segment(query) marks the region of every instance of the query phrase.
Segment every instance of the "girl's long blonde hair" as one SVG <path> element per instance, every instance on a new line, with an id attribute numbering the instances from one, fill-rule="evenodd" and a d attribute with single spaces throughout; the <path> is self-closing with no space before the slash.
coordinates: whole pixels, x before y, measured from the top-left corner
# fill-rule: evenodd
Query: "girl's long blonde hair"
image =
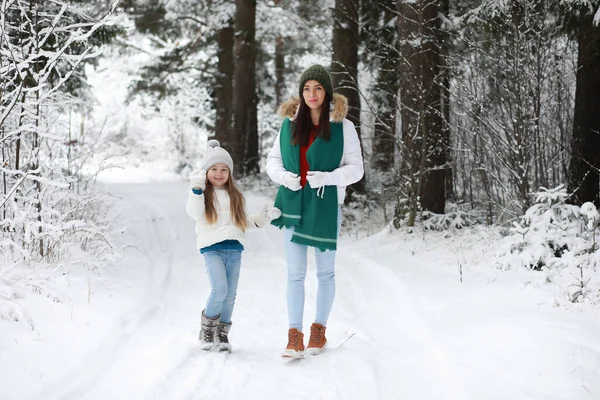
<path id="1" fill-rule="evenodd" d="M 228 194 L 230 199 L 230 211 L 234 225 L 245 232 L 247 225 L 247 221 L 245 211 L 245 199 L 243 195 L 234 183 L 232 175 L 230 170 L 229 177 L 224 187 Z M 217 220 L 217 214 L 215 204 L 216 198 L 214 193 L 215 189 L 213 185 L 207 179 L 206 184 L 206 190 L 204 191 L 205 203 L 205 217 L 208 223 L 213 225 Z"/>

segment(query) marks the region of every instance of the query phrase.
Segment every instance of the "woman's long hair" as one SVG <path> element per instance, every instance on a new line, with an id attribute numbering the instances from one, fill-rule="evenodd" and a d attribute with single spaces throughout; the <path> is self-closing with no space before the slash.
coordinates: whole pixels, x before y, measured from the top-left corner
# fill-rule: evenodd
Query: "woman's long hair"
<path id="1" fill-rule="evenodd" d="M 291 139 L 292 145 L 308 146 L 309 134 L 312 128 L 312 123 L 310 115 L 310 109 L 304 100 L 303 96 L 300 96 L 300 104 L 294 123 L 294 127 Z M 330 105 L 333 98 L 327 93 L 321 107 L 317 136 L 327 141 L 330 141 Z"/>
<path id="2" fill-rule="evenodd" d="M 245 231 L 247 227 L 247 221 L 245 211 L 245 199 L 243 195 L 236 186 L 230 171 L 229 177 L 224 187 L 228 194 L 230 199 L 230 211 L 233 224 L 243 231 Z M 213 225 L 217 220 L 217 214 L 215 204 L 216 199 L 214 186 L 207 179 L 206 188 L 204 192 L 205 198 L 205 217 L 208 223 Z"/>

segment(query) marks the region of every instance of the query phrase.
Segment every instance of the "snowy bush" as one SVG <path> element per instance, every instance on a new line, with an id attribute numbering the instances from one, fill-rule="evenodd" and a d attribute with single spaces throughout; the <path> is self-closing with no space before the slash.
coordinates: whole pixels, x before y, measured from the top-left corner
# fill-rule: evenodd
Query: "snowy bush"
<path id="1" fill-rule="evenodd" d="M 484 223 L 486 222 L 485 210 L 478 208 L 472 208 L 472 204 L 455 204 L 448 202 L 446 206 L 446 212 L 443 214 L 438 214 L 428 211 L 421 210 L 419 204 L 417 204 L 418 211 L 417 218 L 424 230 L 433 231 L 441 231 L 457 229 L 461 229 Z M 398 199 L 395 205 L 394 213 L 395 217 L 393 222 L 397 230 L 404 223 L 408 223 L 410 211 L 409 206 L 409 199 Z M 403 218 L 397 219 L 398 214 L 403 216 Z"/>
<path id="2" fill-rule="evenodd" d="M 477 216 L 473 213 L 458 210 L 444 214 L 436 214 L 431 212 L 425 211 L 422 214 L 422 225 L 425 230 L 432 230 L 439 231 L 451 229 L 460 229 L 471 226 L 479 223 Z"/>
<path id="3" fill-rule="evenodd" d="M 389 220 L 386 214 L 385 204 L 382 205 L 379 198 L 361 194 L 356 192 L 352 194 L 352 199 L 342 206 L 342 222 L 340 236 L 349 236 L 356 240 L 368 236 L 375 234 L 385 227 Z"/>
<path id="4" fill-rule="evenodd" d="M 600 286 L 598 282 L 598 268 L 600 264 L 600 254 L 597 243 L 599 222 L 598 212 L 593 204 L 585 203 L 582 207 L 566 204 L 568 194 L 562 185 L 553 189 L 542 188 L 535 195 L 535 204 L 527 210 L 518 222 L 514 222 L 510 235 L 505 238 L 498 251 L 496 265 L 503 269 L 509 269 L 517 265 L 531 270 L 543 272 L 545 282 L 559 284 L 563 295 L 573 302 L 586 300 L 596 303 L 600 302 Z"/>

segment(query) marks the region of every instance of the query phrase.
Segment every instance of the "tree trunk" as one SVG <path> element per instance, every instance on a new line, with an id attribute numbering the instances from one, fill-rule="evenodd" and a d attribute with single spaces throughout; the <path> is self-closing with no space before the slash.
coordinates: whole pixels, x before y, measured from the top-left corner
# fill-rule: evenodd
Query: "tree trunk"
<path id="1" fill-rule="evenodd" d="M 418 196 L 417 190 L 419 157 L 418 148 L 420 110 L 419 109 L 420 85 L 418 81 L 418 66 L 423 63 L 422 56 L 411 43 L 418 34 L 420 16 L 416 4 L 408 3 L 398 0 L 397 6 L 398 14 L 397 22 L 399 39 L 400 55 L 401 60 L 398 73 L 399 77 L 400 109 L 400 119 L 401 125 L 400 130 L 402 146 L 400 171 L 401 179 L 407 181 L 403 184 L 407 187 L 408 207 L 409 214 L 408 221 L 408 226 L 414 226 Z M 400 222 L 404 217 L 404 208 L 399 205 L 402 200 L 399 196 L 395 209 L 394 221 L 396 228 L 400 226 Z"/>
<path id="2" fill-rule="evenodd" d="M 423 38 L 424 42 L 422 48 L 425 63 L 422 67 L 422 87 L 424 91 L 424 123 L 426 127 L 428 140 L 422 151 L 427 151 L 426 158 L 423 188 L 420 194 L 422 209 L 443 215 L 445 209 L 446 143 L 446 136 L 441 111 L 441 91 L 443 87 L 440 80 L 440 66 L 441 54 L 439 45 L 435 39 L 441 27 L 440 23 L 438 2 L 425 0 L 422 7 L 423 23 Z"/>
<path id="3" fill-rule="evenodd" d="M 600 26 L 594 26 L 592 14 L 582 12 L 580 19 L 578 37 L 579 48 L 573 133 L 571 145 L 572 152 L 569 168 L 569 188 L 573 195 L 572 200 L 574 204 L 580 205 L 586 202 L 594 202 L 596 207 L 600 207 L 599 190 L 600 144 L 600 75 L 597 70 L 600 63 Z"/>
<path id="4" fill-rule="evenodd" d="M 2 165 L 8 165 L 8 148 L 4 144 L 1 146 L 2 160 Z M 3 195 L 6 200 L 8 192 L 7 181 L 7 175 L 5 171 L 2 171 L 3 189 Z M 8 204 L 7 206 L 6 202 L 2 204 L 2 217 L 5 221 L 7 217 L 7 210 Z M 0 126 L 0 139 L 4 139 L 5 135 L 5 131 L 4 126 Z"/>
<path id="5" fill-rule="evenodd" d="M 450 67 L 449 63 L 451 39 L 448 30 L 442 28 L 439 30 L 440 56 L 441 82 L 442 82 L 441 108 L 442 112 L 442 133 L 444 140 L 444 145 L 446 161 L 445 178 L 445 190 L 446 198 L 453 199 L 454 195 L 453 175 L 451 143 L 450 116 Z M 449 0 L 440 0 L 440 11 L 445 17 L 449 18 L 450 11 Z"/>
<path id="6" fill-rule="evenodd" d="M 277 108 L 283 101 L 283 93 L 285 85 L 285 52 L 284 54 L 285 39 L 281 35 L 277 35 L 276 39 L 275 48 L 275 76 L 276 80 L 275 85 L 275 107 Z"/>
<path id="7" fill-rule="evenodd" d="M 32 155 L 29 168 L 36 171 L 40 166 L 39 160 L 40 156 L 40 137 L 39 133 L 41 113 L 40 112 L 40 90 L 35 91 L 35 111 L 34 115 L 35 121 L 34 125 L 36 129 L 32 133 L 33 137 L 32 146 Z M 39 255 L 43 258 L 45 253 L 44 248 L 44 241 L 42 238 L 43 227 L 42 218 L 42 189 L 40 180 L 36 180 L 34 185 L 36 198 L 37 202 L 36 206 L 37 214 L 36 220 L 38 224 L 38 247 Z M 39 20 L 39 8 L 36 7 L 34 16 L 35 38 L 35 53 L 40 54 L 39 39 L 39 33 L 40 29 Z M 39 76 L 41 65 L 37 63 L 32 66 L 36 77 Z M 35 87 L 39 86 L 39 82 L 36 78 Z M 36 175 L 41 177 L 41 173 L 37 172 Z M 71 127 L 69 118 L 69 133 Z M 69 143 L 69 152 L 72 146 Z M 70 176 L 71 172 L 69 169 L 68 173 Z"/>
<path id="8" fill-rule="evenodd" d="M 421 202 L 422 209 L 436 213 L 444 213 L 445 203 L 445 189 L 446 140 L 443 124 L 441 105 L 442 87 L 440 80 L 440 49 L 436 38 L 440 28 L 438 3 L 427 0 L 410 1 L 398 0 L 398 28 L 401 52 L 400 81 L 400 110 L 402 126 L 403 156 L 404 170 L 410 182 L 410 191 L 411 215 L 408 222 L 414 221 L 417 201 Z"/>
<path id="9" fill-rule="evenodd" d="M 285 39 L 282 35 L 278 33 L 275 39 L 275 109 L 276 110 L 283 101 L 283 96 L 285 85 Z M 282 0 L 274 0 L 274 4 L 279 7 L 282 1 Z"/>
<path id="10" fill-rule="evenodd" d="M 376 89 L 380 94 L 374 99 L 377 104 L 377 114 L 375 118 L 373 137 L 373 165 L 377 170 L 386 172 L 392 170 L 395 164 L 394 155 L 395 151 L 396 119 L 398 84 L 398 75 L 399 53 L 395 31 L 395 24 L 390 24 L 396 17 L 394 10 L 394 0 L 388 0 L 379 6 L 383 8 L 383 26 L 380 39 L 386 46 L 377 43 L 377 47 L 373 49 L 374 54 L 380 61 L 377 78 Z"/>
<path id="11" fill-rule="evenodd" d="M 239 175 L 246 175 L 259 172 L 259 162 L 257 116 L 256 78 L 255 76 L 256 64 L 255 22 L 256 6 L 256 0 L 236 0 L 235 25 L 235 57 L 234 80 L 234 136 L 236 140 L 236 145 L 234 149 L 234 162 Z"/>
<path id="12" fill-rule="evenodd" d="M 359 0 L 335 0 L 334 23 L 332 45 L 332 60 L 331 69 L 333 85 L 337 92 L 348 98 L 349 108 L 348 119 L 355 124 L 360 139 L 360 97 L 358 89 L 358 48 L 360 43 L 359 32 Z M 347 200 L 351 202 L 353 190 L 359 193 L 365 193 L 365 177 L 360 181 L 351 186 Z"/>
<path id="13" fill-rule="evenodd" d="M 216 118 L 215 127 L 215 137 L 225 149 L 234 149 L 236 145 L 236 141 L 233 135 L 232 124 L 233 90 L 234 60 L 233 48 L 234 38 L 234 34 L 232 24 L 229 25 L 219 30 L 217 39 L 218 41 L 218 73 L 216 78 L 215 97 Z"/>

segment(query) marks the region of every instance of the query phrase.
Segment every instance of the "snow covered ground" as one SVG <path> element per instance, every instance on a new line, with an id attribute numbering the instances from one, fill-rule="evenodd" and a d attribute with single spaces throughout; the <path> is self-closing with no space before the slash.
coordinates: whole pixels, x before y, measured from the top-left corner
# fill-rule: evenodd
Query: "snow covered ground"
<path id="1" fill-rule="evenodd" d="M 355 242 L 348 234 L 342 240 L 336 264 L 337 294 L 328 328 L 329 350 L 321 355 L 291 362 L 279 358 L 288 337 L 285 299 L 286 273 L 280 233 L 275 227 L 250 231 L 230 337 L 235 350 L 230 355 L 201 352 L 197 345 L 200 314 L 210 289 L 201 257 L 194 248 L 193 222 L 184 212 L 187 184 L 166 179 L 135 183 L 111 183 L 108 188 L 122 199 L 112 212 L 128 229 L 125 264 L 99 271 L 76 270 L 52 276 L 53 296 L 26 294 L 19 302 L 30 313 L 33 329 L 25 322 L 0 321 L 0 398 L 9 400 L 176 399 L 378 399 L 585 400 L 600 399 L 600 321 L 597 312 L 568 310 L 554 306 L 552 291 L 543 286 L 524 284 L 523 270 L 501 271 L 492 268 L 490 258 L 498 237 L 483 228 L 450 233 L 383 232 Z M 309 254 L 305 327 L 313 321 L 316 290 L 313 261 Z M 258 194 L 246 193 L 250 210 L 255 210 L 270 200 Z"/>

